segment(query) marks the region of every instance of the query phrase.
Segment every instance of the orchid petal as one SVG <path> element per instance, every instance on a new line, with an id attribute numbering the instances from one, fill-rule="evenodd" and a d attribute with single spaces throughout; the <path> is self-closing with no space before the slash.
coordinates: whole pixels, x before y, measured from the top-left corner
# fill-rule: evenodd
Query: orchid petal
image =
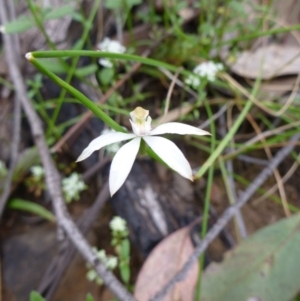
<path id="1" fill-rule="evenodd" d="M 123 146 L 122 146 L 116 154 L 113 159 L 111 166 L 109 178 L 109 185 L 111 196 L 113 196 L 116 191 L 122 186 L 126 179 L 132 167 L 136 157 L 139 150 L 141 138 L 137 137 Z"/>
<path id="2" fill-rule="evenodd" d="M 190 166 L 187 160 L 183 154 L 177 146 L 171 141 L 165 138 L 161 137 L 155 137 L 145 136 L 143 138 L 150 147 L 168 166 L 181 175 L 186 178 L 192 180 L 192 171 Z"/>
<path id="3" fill-rule="evenodd" d="M 187 135 L 185 134 L 194 135 L 211 135 L 208 132 L 203 130 L 196 127 L 181 123 L 175 122 L 171 122 L 160 125 L 153 130 L 152 130 L 150 134 L 151 136 L 155 135 L 168 134 L 174 134 Z"/>
<path id="4" fill-rule="evenodd" d="M 90 156 L 94 151 L 98 150 L 103 147 L 113 143 L 119 142 L 131 139 L 137 136 L 135 134 L 131 134 L 118 132 L 112 132 L 114 133 L 110 133 L 102 135 L 91 141 L 89 145 L 83 151 L 79 157 L 76 162 L 82 161 L 83 160 Z"/>

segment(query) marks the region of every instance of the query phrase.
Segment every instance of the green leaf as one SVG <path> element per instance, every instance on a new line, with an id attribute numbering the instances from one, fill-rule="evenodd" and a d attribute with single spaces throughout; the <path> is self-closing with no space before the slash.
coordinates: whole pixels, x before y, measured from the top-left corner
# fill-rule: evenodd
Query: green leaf
<path id="1" fill-rule="evenodd" d="M 65 5 L 54 9 L 49 12 L 45 14 L 45 18 L 46 20 L 55 19 L 59 19 L 67 15 L 69 15 L 73 13 L 75 9 L 73 6 L 69 5 Z"/>
<path id="2" fill-rule="evenodd" d="M 282 220 L 259 231 L 252 236 L 245 240 L 233 250 L 227 253 L 223 262 L 219 264 L 211 264 L 204 273 L 202 284 L 202 290 L 201 301 L 232 301 L 251 300 L 276 301 L 288 301 L 299 293 L 300 285 L 300 262 L 299 257 L 300 235 L 300 213 L 289 218 Z"/>
<path id="3" fill-rule="evenodd" d="M 76 69 L 75 74 L 76 76 L 81 77 L 85 77 L 94 73 L 97 71 L 98 67 L 96 64 L 93 64 L 79 68 Z"/>
<path id="4" fill-rule="evenodd" d="M 40 205 L 33 202 L 21 199 L 11 199 L 7 204 L 7 208 L 13 209 L 16 210 L 20 210 L 32 213 L 37 215 L 50 221 L 51 222 L 55 222 L 56 218 L 55 217 L 51 212 Z"/>
<path id="5" fill-rule="evenodd" d="M 119 269 L 120 269 L 120 273 L 122 281 L 126 284 L 128 284 L 130 279 L 130 268 L 128 264 L 120 264 Z"/>
<path id="6" fill-rule="evenodd" d="M 129 264 L 130 252 L 130 243 L 128 239 L 123 239 L 121 243 L 120 257 L 120 262 L 119 267 L 120 273 L 122 280 L 125 284 L 128 284 L 130 279 L 130 268 Z"/>
<path id="7" fill-rule="evenodd" d="M 13 180 L 14 182 L 18 182 L 28 171 L 32 166 L 40 163 L 40 159 L 38 151 L 36 147 L 34 146 L 23 151 L 21 155 L 19 158 L 13 174 Z"/>
<path id="8" fill-rule="evenodd" d="M 67 72 L 68 71 L 62 62 L 56 59 L 41 59 L 42 64 L 49 70 L 52 72 L 59 74 L 62 74 Z"/>
<path id="9" fill-rule="evenodd" d="M 113 10 L 119 8 L 121 8 L 123 4 L 123 0 L 110 0 L 105 2 L 105 6 L 107 9 L 111 9 Z"/>
<path id="10" fill-rule="evenodd" d="M 120 254 L 122 259 L 128 259 L 130 256 L 130 243 L 128 239 L 123 239 L 121 243 L 121 254 Z"/>
<path id="11" fill-rule="evenodd" d="M 95 301 L 93 297 L 89 292 L 86 297 L 86 301 Z"/>
<path id="12" fill-rule="evenodd" d="M 6 23 L 4 27 L 4 32 L 7 34 L 11 34 L 20 33 L 25 31 L 29 29 L 34 26 L 35 26 L 35 23 L 31 16 L 25 16 L 23 15 L 13 21 Z"/>
<path id="13" fill-rule="evenodd" d="M 113 79 L 114 75 L 114 69 L 112 68 L 104 68 L 100 70 L 98 74 L 100 82 L 104 85 L 106 86 L 110 84 Z"/>
<path id="14" fill-rule="evenodd" d="M 120 8 L 124 9 L 126 7 L 127 9 L 131 9 L 134 5 L 138 5 L 138 4 L 142 3 L 142 0 L 108 0 L 110 1 L 106 1 L 105 6 L 108 9 L 112 9 L 112 10 Z"/>
<path id="15" fill-rule="evenodd" d="M 130 7 L 141 4 L 142 2 L 142 0 L 127 0 L 127 5 Z"/>
<path id="16" fill-rule="evenodd" d="M 34 291 L 33 290 L 30 294 L 29 300 L 32 301 L 45 301 L 47 300 L 43 298 L 38 292 Z"/>
<path id="17" fill-rule="evenodd" d="M 238 1 L 232 1 L 230 2 L 229 2 L 228 6 L 234 10 L 235 10 L 236 13 L 242 13 L 240 14 L 245 15 L 245 4 Z"/>
<path id="18" fill-rule="evenodd" d="M 4 32 L 7 34 L 11 34 L 20 33 L 25 31 L 35 26 L 35 22 L 31 16 L 21 15 L 20 17 L 13 21 L 6 23 L 4 27 Z M 70 14 L 74 13 L 74 7 L 70 5 L 66 5 L 57 8 L 45 13 L 44 20 L 58 19 Z"/>

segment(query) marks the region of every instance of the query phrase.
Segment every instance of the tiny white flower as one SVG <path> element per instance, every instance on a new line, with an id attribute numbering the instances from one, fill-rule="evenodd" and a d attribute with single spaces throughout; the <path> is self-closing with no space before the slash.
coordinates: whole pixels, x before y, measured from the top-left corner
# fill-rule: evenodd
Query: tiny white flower
<path id="1" fill-rule="evenodd" d="M 107 269 L 112 270 L 116 268 L 118 264 L 118 258 L 114 256 L 108 255 L 106 255 L 106 251 L 102 249 L 98 251 L 97 248 L 93 247 L 93 251 L 97 254 L 98 259 L 104 264 Z M 103 284 L 103 280 L 99 277 L 95 270 L 91 268 L 92 267 L 88 264 L 87 263 L 87 268 L 89 268 L 89 270 L 86 275 L 87 279 L 90 281 L 95 281 L 98 285 L 102 285 Z"/>
<path id="2" fill-rule="evenodd" d="M 131 141 L 121 147 L 114 157 L 111 166 L 109 178 L 109 185 L 111 196 L 123 185 L 132 167 L 140 147 L 141 140 L 143 139 L 150 148 L 172 169 L 184 177 L 188 179 L 192 180 L 192 171 L 190 166 L 183 154 L 175 144 L 166 138 L 153 136 L 165 134 L 178 134 L 183 135 L 187 134 L 194 135 L 211 135 L 205 131 L 192 126 L 180 123 L 174 122 L 167 123 L 160 125 L 153 130 L 151 130 L 151 118 L 149 115 L 149 111 L 137 106 L 135 110 L 130 113 L 131 118 L 130 120 L 132 127 L 134 133 L 127 133 L 115 132 L 102 135 L 92 141 L 83 151 L 77 160 L 77 162 L 84 160 L 88 157 L 95 151 L 105 146 L 122 141 L 131 140 Z"/>
<path id="3" fill-rule="evenodd" d="M 121 44 L 120 42 L 113 40 L 110 39 L 106 37 L 101 43 L 99 43 L 97 47 L 98 47 L 100 51 L 106 52 L 117 53 L 123 53 L 126 51 L 126 47 Z M 111 60 L 105 58 L 101 58 L 98 63 L 107 68 L 112 68 L 113 66 L 113 64 Z"/>
<path id="4" fill-rule="evenodd" d="M 193 88 L 197 88 L 200 84 L 201 82 L 199 78 L 199 77 L 206 78 L 207 78 L 207 80 L 211 82 L 215 81 L 217 73 L 222 70 L 223 70 L 223 65 L 220 63 L 215 63 L 211 61 L 207 61 L 209 62 L 204 62 L 198 65 L 193 69 L 193 73 L 194 73 L 199 76 L 190 75 L 190 76 L 186 78 L 185 83 L 192 86 Z"/>
<path id="5" fill-rule="evenodd" d="M 36 165 L 37 166 L 32 166 L 30 169 L 30 170 L 33 175 L 33 176 L 36 180 L 40 180 L 44 175 L 45 174 L 44 170 L 42 166 Z"/>
<path id="6" fill-rule="evenodd" d="M 62 181 L 62 189 L 63 191 L 67 202 L 71 202 L 73 200 L 78 200 L 80 192 L 86 189 L 86 185 L 85 184 L 81 179 L 78 173 L 72 173 L 68 178 L 64 178 Z"/>
<path id="7" fill-rule="evenodd" d="M 108 256 L 106 261 L 105 264 L 106 268 L 110 270 L 112 270 L 116 268 L 118 264 L 118 258 L 114 256 Z"/>
<path id="8" fill-rule="evenodd" d="M 188 85 L 193 87 L 194 88 L 198 88 L 196 87 L 200 86 L 201 82 L 199 76 L 194 75 L 190 75 L 185 79 L 185 83 Z"/>
<path id="9" fill-rule="evenodd" d="M 97 254 L 97 256 L 102 263 L 107 267 L 105 268 L 112 270 L 117 266 L 118 262 L 118 258 L 114 256 L 110 255 L 107 255 L 105 250 L 102 249 L 98 251 L 96 248 L 93 248 L 94 252 L 95 250 Z"/>
<path id="10" fill-rule="evenodd" d="M 122 218 L 118 216 L 116 216 L 110 221 L 109 225 L 111 230 L 116 232 L 120 232 L 127 231 L 126 221 Z"/>
<path id="11" fill-rule="evenodd" d="M 89 281 L 93 281 L 98 277 L 99 277 L 95 270 L 89 270 L 87 273 L 87 278 Z"/>
<path id="12" fill-rule="evenodd" d="M 105 262 L 107 258 L 106 254 L 106 251 L 102 249 L 98 251 L 97 251 L 96 247 L 95 249 L 97 253 L 97 256 L 100 260 L 104 262 L 104 260 Z"/>

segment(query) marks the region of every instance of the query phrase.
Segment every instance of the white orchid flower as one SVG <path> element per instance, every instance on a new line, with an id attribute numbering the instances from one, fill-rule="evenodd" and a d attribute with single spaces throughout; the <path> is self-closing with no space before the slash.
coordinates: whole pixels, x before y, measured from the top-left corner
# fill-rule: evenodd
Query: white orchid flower
<path id="1" fill-rule="evenodd" d="M 132 167 L 140 147 L 141 140 L 143 139 L 150 148 L 172 169 L 187 179 L 193 180 L 191 167 L 181 151 L 174 143 L 167 139 L 162 137 L 156 137 L 156 135 L 169 134 L 177 134 L 184 135 L 188 134 L 193 135 L 210 135 L 208 132 L 189 125 L 175 122 L 171 122 L 160 125 L 153 130 L 151 130 L 151 118 L 149 115 L 149 111 L 137 106 L 135 110 L 130 113 L 130 121 L 134 133 L 129 133 L 113 132 L 102 135 L 92 141 L 83 151 L 76 162 L 82 161 L 91 155 L 95 151 L 105 146 L 122 141 L 131 140 L 131 141 L 121 147 L 112 160 L 109 178 L 109 185 L 111 196 L 123 185 Z"/>

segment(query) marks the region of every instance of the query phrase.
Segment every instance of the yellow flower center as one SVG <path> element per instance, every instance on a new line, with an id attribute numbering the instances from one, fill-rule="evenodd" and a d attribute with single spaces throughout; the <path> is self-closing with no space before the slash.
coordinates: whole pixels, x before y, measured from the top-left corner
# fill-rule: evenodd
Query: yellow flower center
<path id="1" fill-rule="evenodd" d="M 137 107 L 134 111 L 132 111 L 130 115 L 134 120 L 135 123 L 142 124 L 146 121 L 149 114 L 149 110 L 146 110 L 141 107 Z"/>
<path id="2" fill-rule="evenodd" d="M 141 107 L 137 107 L 134 111 L 130 112 L 130 114 L 131 120 L 130 120 L 132 127 L 134 133 L 138 136 L 140 136 L 149 135 L 151 131 L 151 118 L 149 115 L 149 111 L 144 109 Z"/>

